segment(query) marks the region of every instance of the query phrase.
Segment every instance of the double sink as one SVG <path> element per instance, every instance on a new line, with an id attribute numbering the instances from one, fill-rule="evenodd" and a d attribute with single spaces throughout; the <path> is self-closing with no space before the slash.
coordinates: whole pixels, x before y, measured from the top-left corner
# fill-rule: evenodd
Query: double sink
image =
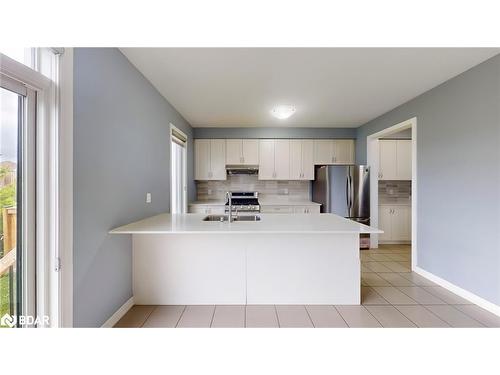
<path id="1" fill-rule="evenodd" d="M 236 222 L 261 221 L 261 217 L 258 215 L 243 215 L 241 216 L 234 216 L 233 215 L 232 220 Z M 229 217 L 228 215 L 224 215 L 221 214 L 217 215 L 208 215 L 201 220 L 206 221 L 210 221 L 223 222 L 228 221 Z"/>

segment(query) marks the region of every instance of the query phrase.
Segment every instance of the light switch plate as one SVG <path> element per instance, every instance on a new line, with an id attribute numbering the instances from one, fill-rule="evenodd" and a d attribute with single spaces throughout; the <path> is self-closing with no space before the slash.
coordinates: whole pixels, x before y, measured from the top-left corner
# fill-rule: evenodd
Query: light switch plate
<path id="1" fill-rule="evenodd" d="M 146 193 L 146 203 L 151 203 L 152 199 L 151 197 L 151 193 Z"/>

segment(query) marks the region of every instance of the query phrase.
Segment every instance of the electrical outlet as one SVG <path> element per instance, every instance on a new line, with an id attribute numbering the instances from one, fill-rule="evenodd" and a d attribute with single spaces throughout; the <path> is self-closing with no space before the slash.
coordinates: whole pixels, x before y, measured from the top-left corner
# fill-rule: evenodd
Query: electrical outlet
<path id="1" fill-rule="evenodd" d="M 152 199 L 151 197 L 151 193 L 146 193 L 146 203 L 151 203 Z"/>

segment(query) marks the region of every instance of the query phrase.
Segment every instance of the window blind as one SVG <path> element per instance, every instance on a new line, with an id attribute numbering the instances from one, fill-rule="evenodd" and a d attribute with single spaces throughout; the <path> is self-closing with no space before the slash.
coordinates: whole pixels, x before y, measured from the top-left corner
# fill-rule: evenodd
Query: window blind
<path id="1" fill-rule="evenodd" d="M 185 147 L 187 142 L 187 137 L 182 133 L 174 128 L 171 128 L 171 135 L 172 141 L 178 144 L 183 147 Z"/>

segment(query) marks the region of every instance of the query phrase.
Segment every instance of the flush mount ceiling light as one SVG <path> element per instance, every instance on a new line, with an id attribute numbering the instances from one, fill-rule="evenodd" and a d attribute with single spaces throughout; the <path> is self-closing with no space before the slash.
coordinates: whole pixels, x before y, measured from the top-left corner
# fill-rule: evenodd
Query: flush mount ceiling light
<path id="1" fill-rule="evenodd" d="M 271 110 L 271 114 L 275 117 L 279 119 L 286 119 L 293 115 L 294 114 L 296 110 L 295 106 L 291 105 L 279 105 L 275 107 Z"/>

